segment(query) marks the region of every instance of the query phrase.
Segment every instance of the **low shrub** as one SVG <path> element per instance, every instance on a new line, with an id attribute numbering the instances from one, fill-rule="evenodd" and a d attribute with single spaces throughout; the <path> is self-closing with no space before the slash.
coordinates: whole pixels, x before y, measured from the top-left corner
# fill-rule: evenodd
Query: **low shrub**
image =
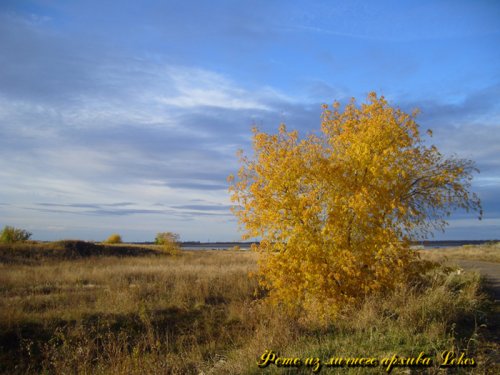
<path id="1" fill-rule="evenodd" d="M 5 226 L 1 234 L 0 235 L 0 243 L 12 243 L 28 241 L 31 236 L 33 234 L 23 229 L 21 229 L 9 226 Z"/>
<path id="2" fill-rule="evenodd" d="M 111 235 L 110 235 L 106 241 L 105 242 L 105 243 L 112 244 L 118 244 L 122 243 L 122 239 L 120 235 L 116 233 L 115 233 Z"/>

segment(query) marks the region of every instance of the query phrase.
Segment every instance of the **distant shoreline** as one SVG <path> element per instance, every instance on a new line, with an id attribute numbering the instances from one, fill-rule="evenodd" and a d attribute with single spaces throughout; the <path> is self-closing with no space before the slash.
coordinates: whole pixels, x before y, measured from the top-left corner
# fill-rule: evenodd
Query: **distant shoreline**
<path id="1" fill-rule="evenodd" d="M 241 249 L 245 250 L 250 248 L 252 244 L 258 245 L 258 242 L 205 242 L 187 241 L 185 242 L 181 242 L 181 248 L 185 250 L 201 250 L 205 249 L 222 250 L 227 250 L 237 246 Z M 423 241 L 416 241 L 412 242 L 412 246 L 416 247 L 431 248 L 454 247 L 459 247 L 465 245 L 481 245 L 493 242 L 499 242 L 500 240 L 445 240 L 437 241 L 425 240 Z M 143 244 L 148 245 L 155 244 L 152 242 L 134 242 L 134 244 Z"/>

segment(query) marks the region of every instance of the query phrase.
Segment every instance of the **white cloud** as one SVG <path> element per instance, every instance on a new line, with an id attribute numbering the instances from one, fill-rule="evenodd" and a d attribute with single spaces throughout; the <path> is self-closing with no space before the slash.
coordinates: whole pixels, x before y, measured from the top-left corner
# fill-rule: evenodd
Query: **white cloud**
<path id="1" fill-rule="evenodd" d="M 239 87 L 223 76 L 219 74 L 202 69 L 190 68 L 169 67 L 165 70 L 173 82 L 176 93 L 173 95 L 158 96 L 157 100 L 168 105 L 183 108 L 212 107 L 235 110 L 250 109 L 267 111 L 271 110 L 270 106 L 266 104 L 255 95 L 244 89 Z M 272 94 L 281 100 L 283 97 L 274 91 L 266 90 L 267 95 Z"/>

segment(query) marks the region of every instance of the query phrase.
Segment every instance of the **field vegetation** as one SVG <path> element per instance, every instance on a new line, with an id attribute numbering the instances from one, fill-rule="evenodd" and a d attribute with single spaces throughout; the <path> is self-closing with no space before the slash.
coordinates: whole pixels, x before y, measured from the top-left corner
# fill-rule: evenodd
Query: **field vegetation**
<path id="1" fill-rule="evenodd" d="M 491 336 L 490 304 L 481 291 L 481 279 L 477 273 L 459 272 L 455 268 L 420 262 L 420 276 L 408 279 L 405 287 L 384 295 L 372 295 L 356 306 L 345 307 L 336 319 L 320 326 L 285 315 L 280 308 L 262 302 L 266 294 L 249 274 L 257 270 L 257 254 L 246 251 L 182 251 L 172 255 L 162 251 L 161 246 L 104 245 L 73 241 L 40 244 L 32 242 L 0 246 L 0 372 L 5 374 L 30 373 L 63 374 L 240 374 L 287 373 L 285 369 L 271 365 L 264 369 L 258 368 L 257 361 L 266 349 L 288 356 L 328 358 L 332 356 L 417 356 L 422 351 L 435 362 L 426 371 L 438 371 L 440 353 L 447 350 L 457 353 L 463 351 L 477 362 L 476 373 L 495 372 L 494 361 L 499 348 Z M 387 373 L 381 369 L 343 368 L 342 373 Z M 469 373 L 471 368 L 456 368 L 455 373 Z M 408 372 L 408 368 L 396 368 L 393 373 Z M 322 373 L 334 373 L 339 370 L 323 368 Z M 299 372 L 312 373 L 311 369 L 301 368 Z"/>
<path id="2" fill-rule="evenodd" d="M 481 245 L 465 245 L 458 247 L 453 247 L 441 249 L 438 251 L 422 251 L 421 255 L 426 259 L 440 262 L 458 260 L 476 260 L 496 263 L 500 263 L 500 242 L 490 242 L 492 243 Z"/>

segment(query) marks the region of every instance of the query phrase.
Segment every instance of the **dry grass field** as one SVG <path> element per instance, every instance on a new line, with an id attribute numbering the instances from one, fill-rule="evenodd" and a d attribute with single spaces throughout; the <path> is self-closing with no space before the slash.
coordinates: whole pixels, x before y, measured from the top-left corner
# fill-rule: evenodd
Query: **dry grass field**
<path id="1" fill-rule="evenodd" d="M 451 267 L 428 267 L 425 273 L 394 293 L 369 297 L 361 306 L 344 310 L 340 317 L 326 326 L 316 326 L 310 322 L 296 321 L 281 314 L 280 309 L 262 303 L 264 293 L 249 274 L 256 269 L 256 254 L 244 251 L 183 251 L 177 255 L 162 254 L 158 249 L 124 245 L 87 247 L 73 243 L 30 244 L 0 248 L 0 372 L 7 374 L 41 373 L 46 374 L 214 374 L 313 373 L 310 368 L 286 370 L 272 365 L 264 369 L 257 367 L 257 361 L 267 348 L 286 356 L 329 358 L 333 356 L 416 356 L 422 352 L 434 359 L 432 365 L 424 370 L 431 373 L 438 371 L 440 353 L 446 350 L 457 352 L 464 351 L 478 363 L 475 368 L 456 368 L 454 373 L 486 373 L 498 370 L 493 363 L 499 346 L 489 337 L 491 305 L 481 291 L 480 276 L 476 273 L 459 272 Z M 335 369 L 323 367 L 321 373 L 387 373 L 383 368 L 351 368 Z M 393 373 L 408 372 L 410 368 L 396 368 Z"/>
<path id="2" fill-rule="evenodd" d="M 496 263 L 500 263 L 500 243 L 492 243 L 487 245 L 466 245 L 459 247 L 455 247 L 436 249 L 429 251 L 428 250 L 420 251 L 421 256 L 426 259 L 441 262 L 449 260 L 455 260 L 459 259 L 466 260 L 476 260 Z"/>

